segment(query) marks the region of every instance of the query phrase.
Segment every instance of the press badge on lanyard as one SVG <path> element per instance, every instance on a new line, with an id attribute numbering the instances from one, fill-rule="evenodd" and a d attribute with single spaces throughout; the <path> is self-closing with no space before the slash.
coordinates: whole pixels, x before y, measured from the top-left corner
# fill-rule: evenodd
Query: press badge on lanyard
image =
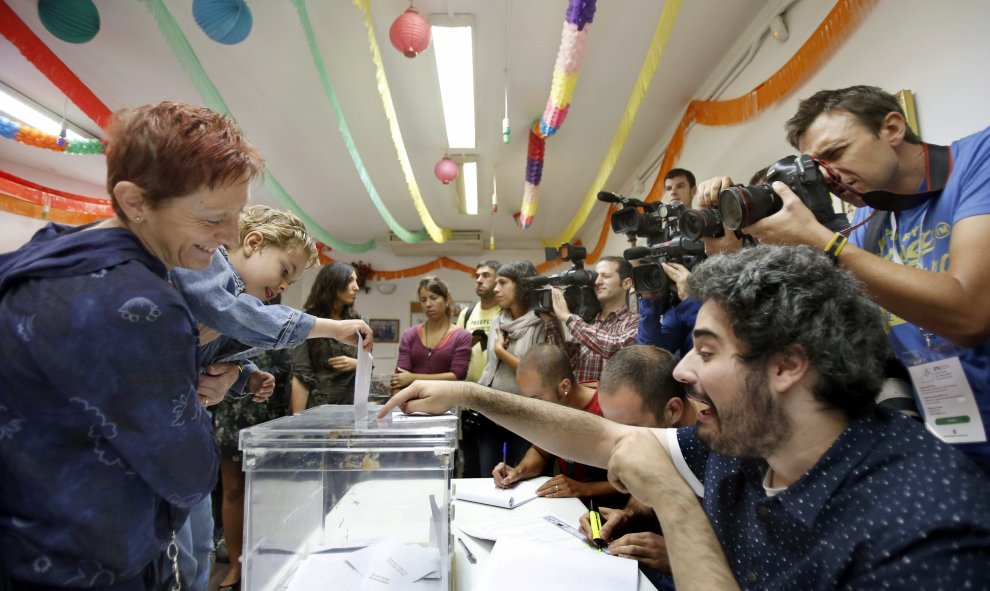
<path id="1" fill-rule="evenodd" d="M 971 388 L 968 382 L 954 346 L 949 343 L 936 344 L 931 341 L 936 337 L 923 331 L 926 341 L 932 345 L 928 350 L 912 351 L 903 355 L 902 360 L 906 365 L 919 400 L 927 428 L 946 443 L 974 443 L 987 441 L 984 425 Z"/>
<path id="2" fill-rule="evenodd" d="M 975 443 L 987 441 L 986 433 L 975 397 L 962 367 L 956 346 L 926 330 L 916 327 L 924 341 L 924 348 L 906 352 L 898 356 L 907 369 L 915 389 L 927 429 L 946 443 Z M 896 248 L 890 249 L 893 262 L 904 264 Z M 896 236 L 896 219 L 891 215 L 891 220 Z"/>

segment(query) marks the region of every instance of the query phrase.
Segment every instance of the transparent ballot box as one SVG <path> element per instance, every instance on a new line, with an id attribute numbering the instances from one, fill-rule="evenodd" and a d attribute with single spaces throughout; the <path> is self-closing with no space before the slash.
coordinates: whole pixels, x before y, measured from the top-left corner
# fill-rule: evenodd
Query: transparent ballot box
<path id="1" fill-rule="evenodd" d="M 242 581 L 246 591 L 332 589 L 336 591 L 395 588 L 449 591 L 451 585 L 450 486 L 456 446 L 457 418 L 452 414 L 435 417 L 409 417 L 396 413 L 380 422 L 373 417 L 379 408 L 372 406 L 357 422 L 353 405 L 318 407 L 241 431 L 239 444 L 246 478 L 244 547 Z"/>

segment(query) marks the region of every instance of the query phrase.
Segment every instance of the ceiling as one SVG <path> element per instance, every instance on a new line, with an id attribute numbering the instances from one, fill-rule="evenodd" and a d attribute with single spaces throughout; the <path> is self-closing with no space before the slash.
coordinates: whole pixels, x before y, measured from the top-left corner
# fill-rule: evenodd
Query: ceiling
<path id="1" fill-rule="evenodd" d="M 414 5 L 424 16 L 441 13 L 474 15 L 477 148 L 466 152 L 479 160 L 480 215 L 459 214 L 454 186 L 443 186 L 433 176 L 433 166 L 445 154 L 446 138 L 432 47 L 413 60 L 403 57 L 388 41 L 391 22 L 408 7 L 408 0 L 372 0 L 371 13 L 402 136 L 416 180 L 431 216 L 442 228 L 483 231 L 486 245 L 493 216 L 487 206 L 496 176 L 500 206 L 493 222 L 498 248 L 528 248 L 562 233 L 591 187 L 616 131 L 665 3 L 651 0 L 599 0 L 568 118 L 547 142 L 538 213 L 528 230 L 517 229 L 512 217 L 522 202 L 527 152 L 527 128 L 546 106 L 568 0 L 417 0 Z M 270 171 L 297 204 L 326 231 L 341 240 L 358 244 L 374 238 L 382 249 L 389 229 L 373 204 L 350 157 L 306 41 L 297 11 L 290 0 L 248 0 L 254 26 L 244 42 L 228 46 L 210 40 L 194 22 L 190 0 L 163 0 L 207 74 L 252 143 L 261 150 Z M 6 0 L 7 4 L 111 110 L 169 99 L 204 104 L 152 17 L 145 1 L 95 0 L 102 21 L 99 33 L 86 44 L 69 44 L 54 37 L 41 25 L 35 0 Z M 606 187 L 616 191 L 658 154 L 658 144 L 679 120 L 687 103 L 699 94 L 755 19 L 766 13 L 767 0 L 684 0 L 661 63 Z M 394 148 L 379 94 L 361 10 L 348 0 L 308 0 L 306 6 L 326 70 L 359 155 L 386 207 L 403 228 L 423 229 Z M 11 163 L 65 177 L 62 190 L 80 192 L 79 187 L 93 187 L 90 196 L 100 196 L 106 167 L 102 156 L 69 156 L 0 139 L 0 169 Z M 0 39 L 0 81 L 97 135 L 98 128 L 5 39 Z M 512 138 L 506 146 L 501 137 L 506 81 Z M 259 185 L 252 200 L 273 205 L 280 204 Z M 598 227 L 587 227 L 586 241 L 597 236 Z"/>

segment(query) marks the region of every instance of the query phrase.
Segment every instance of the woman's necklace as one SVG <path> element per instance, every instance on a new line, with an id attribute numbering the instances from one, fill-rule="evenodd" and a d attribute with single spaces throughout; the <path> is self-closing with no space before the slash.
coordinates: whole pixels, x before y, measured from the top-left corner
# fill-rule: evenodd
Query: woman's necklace
<path id="1" fill-rule="evenodd" d="M 428 353 L 427 354 L 428 358 L 431 357 L 435 347 L 441 343 L 449 331 L 451 324 L 448 320 L 444 331 L 440 338 L 435 342 L 433 347 L 430 347 L 429 342 L 429 329 L 428 325 L 424 323 L 424 344 L 427 349 Z"/>

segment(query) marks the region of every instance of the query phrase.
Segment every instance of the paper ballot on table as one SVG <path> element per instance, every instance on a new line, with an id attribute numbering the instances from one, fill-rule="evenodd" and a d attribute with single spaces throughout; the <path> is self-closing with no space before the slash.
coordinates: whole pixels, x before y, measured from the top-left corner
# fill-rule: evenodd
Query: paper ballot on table
<path id="1" fill-rule="evenodd" d="M 459 500 L 480 503 L 510 509 L 517 507 L 538 497 L 536 490 L 543 484 L 548 481 L 549 477 L 544 476 L 519 482 L 513 488 L 501 489 L 495 485 L 493 480 L 484 483 L 470 484 L 462 483 L 458 485 L 454 497 Z"/>
<path id="2" fill-rule="evenodd" d="M 550 589 L 606 589 L 620 591 L 637 589 L 639 573 L 636 560 L 615 557 L 586 548 L 582 549 L 563 548 L 557 544 L 544 544 L 506 537 L 496 542 L 482 573 L 475 591 L 546 591 Z"/>
<path id="3" fill-rule="evenodd" d="M 464 533 L 475 538 L 493 541 L 497 541 L 503 537 L 521 539 L 533 542 L 549 544 L 563 542 L 568 542 L 575 538 L 590 544 L 585 536 L 574 526 L 553 514 L 545 513 L 544 514 L 528 515 L 516 518 L 492 520 L 480 523 L 458 524 L 458 528 Z"/>
<path id="4" fill-rule="evenodd" d="M 310 591 L 314 589 L 334 589 L 340 591 L 371 591 L 381 589 L 438 589 L 441 574 L 439 553 L 436 548 L 426 548 L 416 545 L 403 544 L 395 540 L 385 540 L 364 548 L 347 552 L 313 552 L 302 561 L 287 587 L 287 591 Z"/>
<path id="5" fill-rule="evenodd" d="M 373 362 L 373 356 L 368 352 L 364 350 L 362 334 L 357 332 L 357 359 L 354 392 L 354 406 L 355 428 L 364 427 L 368 420 L 368 399 L 370 391 Z"/>

